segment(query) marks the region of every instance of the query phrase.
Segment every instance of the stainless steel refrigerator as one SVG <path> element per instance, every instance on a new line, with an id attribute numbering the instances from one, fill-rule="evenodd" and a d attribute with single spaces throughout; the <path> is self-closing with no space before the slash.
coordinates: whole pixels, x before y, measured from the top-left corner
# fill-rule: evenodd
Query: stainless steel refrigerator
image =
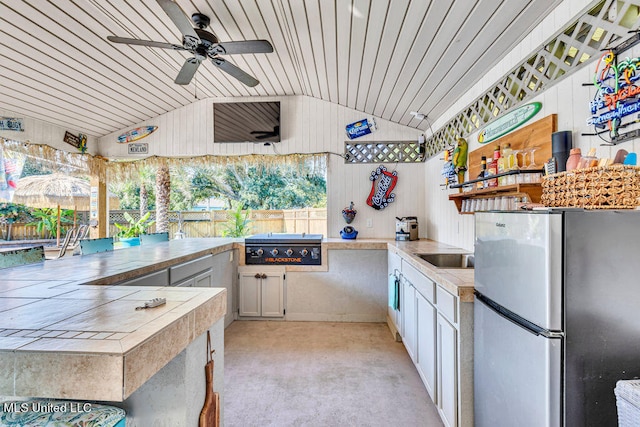
<path id="1" fill-rule="evenodd" d="M 568 210 L 521 212 L 489 212 L 476 214 L 474 332 L 474 399 L 475 425 L 479 427 L 518 426 L 617 426 L 617 416 L 614 389 L 617 380 L 640 378 L 640 211 Z"/>

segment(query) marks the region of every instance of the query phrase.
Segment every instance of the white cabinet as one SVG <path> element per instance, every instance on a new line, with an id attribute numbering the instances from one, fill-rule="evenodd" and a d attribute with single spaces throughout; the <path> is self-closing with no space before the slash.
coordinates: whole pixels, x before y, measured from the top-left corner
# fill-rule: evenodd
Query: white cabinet
<path id="1" fill-rule="evenodd" d="M 250 317 L 284 317 L 284 268 L 280 267 L 243 266 L 239 268 L 239 316 Z"/>
<path id="2" fill-rule="evenodd" d="M 414 287 L 407 277 L 403 276 L 402 281 L 402 299 L 401 303 L 402 323 L 402 336 L 404 345 L 412 360 L 416 363 L 417 322 L 416 311 L 416 292 Z"/>
<path id="3" fill-rule="evenodd" d="M 433 401 L 437 403 L 437 398 L 435 393 L 436 379 L 436 308 L 420 293 L 416 291 L 417 311 L 417 359 L 416 366 L 426 388 Z"/>
<path id="4" fill-rule="evenodd" d="M 184 280 L 174 284 L 171 286 L 180 287 L 212 287 L 212 269 L 208 269 L 202 272 L 195 276 Z"/>
<path id="5" fill-rule="evenodd" d="M 212 276 L 213 272 L 212 268 L 213 264 L 213 255 L 208 255 L 180 264 L 173 266 L 169 268 L 170 285 L 178 287 L 211 287 L 213 280 Z"/>
<path id="6" fill-rule="evenodd" d="M 438 368 L 437 373 L 438 378 L 437 391 L 437 399 L 436 404 L 443 420 L 446 426 L 457 426 L 458 403 L 457 350 L 457 333 L 455 328 L 441 314 L 437 314 L 437 364 Z"/>
<path id="7" fill-rule="evenodd" d="M 408 260 L 401 252 L 397 254 L 390 250 L 388 266 L 390 273 L 397 268 L 397 256 L 400 260 L 401 290 L 400 319 L 398 330 L 409 355 L 413 361 L 428 392 L 434 402 L 445 425 L 449 427 L 460 427 L 473 426 L 473 302 L 462 302 L 459 296 L 455 295 L 423 273 L 413 260 Z M 394 324 L 391 314 L 388 321 L 390 327 Z"/>

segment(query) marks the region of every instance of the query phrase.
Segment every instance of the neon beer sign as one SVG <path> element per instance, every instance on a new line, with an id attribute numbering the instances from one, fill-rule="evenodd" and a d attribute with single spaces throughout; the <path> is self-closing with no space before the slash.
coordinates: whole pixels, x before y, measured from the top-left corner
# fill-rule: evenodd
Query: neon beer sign
<path id="1" fill-rule="evenodd" d="M 587 120 L 587 124 L 601 129 L 608 128 L 612 137 L 618 136 L 618 130 L 622 124 L 622 118 L 632 114 L 640 112 L 640 87 L 636 85 L 640 77 L 640 58 L 628 58 L 618 63 L 614 52 L 608 51 L 602 55 L 596 66 L 593 82 L 597 90 L 594 99 L 590 103 L 591 116 Z"/>

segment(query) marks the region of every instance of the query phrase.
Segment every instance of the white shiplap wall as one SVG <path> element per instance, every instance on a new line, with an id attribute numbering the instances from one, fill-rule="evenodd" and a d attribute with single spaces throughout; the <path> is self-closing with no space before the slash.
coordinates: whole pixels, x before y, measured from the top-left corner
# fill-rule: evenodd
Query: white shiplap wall
<path id="1" fill-rule="evenodd" d="M 24 132 L 8 131 L 0 130 L 0 137 L 12 140 L 23 142 L 48 145 L 54 148 L 74 153 L 79 152 L 76 148 L 64 142 L 63 140 L 65 132 L 68 131 L 75 135 L 79 135 L 80 131 L 69 129 L 47 122 L 37 119 L 28 117 L 6 110 L 0 109 L 0 117 L 23 118 L 23 124 Z M 97 150 L 97 138 L 88 136 L 87 141 L 87 151 L 92 154 L 95 154 Z"/>
<path id="2" fill-rule="evenodd" d="M 618 149 L 636 152 L 640 147 L 640 141 L 630 141 L 614 147 L 600 147 L 600 138 L 580 136 L 584 132 L 594 132 L 586 124 L 586 120 L 589 116 L 589 102 L 593 97 L 595 88 L 583 87 L 583 83 L 591 82 L 595 64 L 590 64 L 575 73 L 528 102 L 542 102 L 542 109 L 533 120 L 539 119 L 551 114 L 558 114 L 558 131 L 571 130 L 573 135 L 573 145 L 580 148 L 584 154 L 592 147 L 596 148 L 598 157 L 614 157 Z M 447 116 L 438 120 L 434 130 L 443 124 L 493 84 L 520 61 L 538 48 L 541 43 L 551 37 L 573 17 L 579 15 L 590 2 L 585 0 L 566 0 L 551 14 L 508 56 L 495 67 L 491 72 L 448 112 Z M 429 185 L 425 189 L 425 211 L 429 221 L 428 234 L 430 238 L 470 250 L 474 250 L 474 217 L 470 215 L 459 215 L 453 202 L 448 200 L 448 192 L 439 191 L 435 186 Z M 425 181 L 438 180 L 443 161 L 437 156 L 426 162 Z M 481 145 L 477 141 L 477 132 L 467 137 L 470 151 L 476 149 Z M 637 56 L 640 52 L 640 46 L 625 52 L 621 56 Z M 548 160 L 535 158 L 538 163 Z"/>
<path id="3" fill-rule="evenodd" d="M 280 97 L 217 99 L 205 99 L 137 125 L 157 125 L 159 130 L 139 142 L 149 142 L 150 155 L 184 157 L 209 154 L 214 155 L 273 154 L 273 147 L 249 143 L 213 144 L 213 102 L 260 101 L 281 101 L 281 126 L 282 142 L 274 145 L 279 154 L 297 153 L 344 152 L 345 125 L 366 117 L 364 113 L 326 101 L 306 96 L 286 96 Z M 392 238 L 395 234 L 395 216 L 418 216 L 419 224 L 427 224 L 424 212 L 424 164 L 398 164 L 397 168 L 399 179 L 396 188 L 396 201 L 380 212 L 365 204 L 371 186 L 369 175 L 379 164 L 345 164 L 341 157 L 329 155 L 327 186 L 328 202 L 328 237 L 339 237 L 339 231 L 346 225 L 340 212 L 353 201 L 359 214 L 351 225 L 359 231 L 358 238 Z M 358 141 L 381 141 L 418 140 L 419 130 L 376 118 L 379 130 L 370 135 L 358 139 Z M 124 129 L 101 138 L 99 142 L 99 154 L 111 158 L 127 158 L 126 144 L 116 144 L 117 136 L 128 129 Z M 386 164 L 387 168 L 393 170 L 394 164 Z M 426 237 L 426 226 L 421 234 Z"/>

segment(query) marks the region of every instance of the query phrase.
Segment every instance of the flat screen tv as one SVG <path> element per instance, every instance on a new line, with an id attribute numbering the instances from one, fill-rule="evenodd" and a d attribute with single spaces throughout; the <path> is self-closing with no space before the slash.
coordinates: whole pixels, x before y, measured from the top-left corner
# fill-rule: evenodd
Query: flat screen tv
<path id="1" fill-rule="evenodd" d="M 280 102 L 239 102 L 235 103 L 213 103 L 214 119 L 213 123 L 214 131 L 214 142 L 221 143 L 248 142 L 257 143 L 280 142 Z"/>

